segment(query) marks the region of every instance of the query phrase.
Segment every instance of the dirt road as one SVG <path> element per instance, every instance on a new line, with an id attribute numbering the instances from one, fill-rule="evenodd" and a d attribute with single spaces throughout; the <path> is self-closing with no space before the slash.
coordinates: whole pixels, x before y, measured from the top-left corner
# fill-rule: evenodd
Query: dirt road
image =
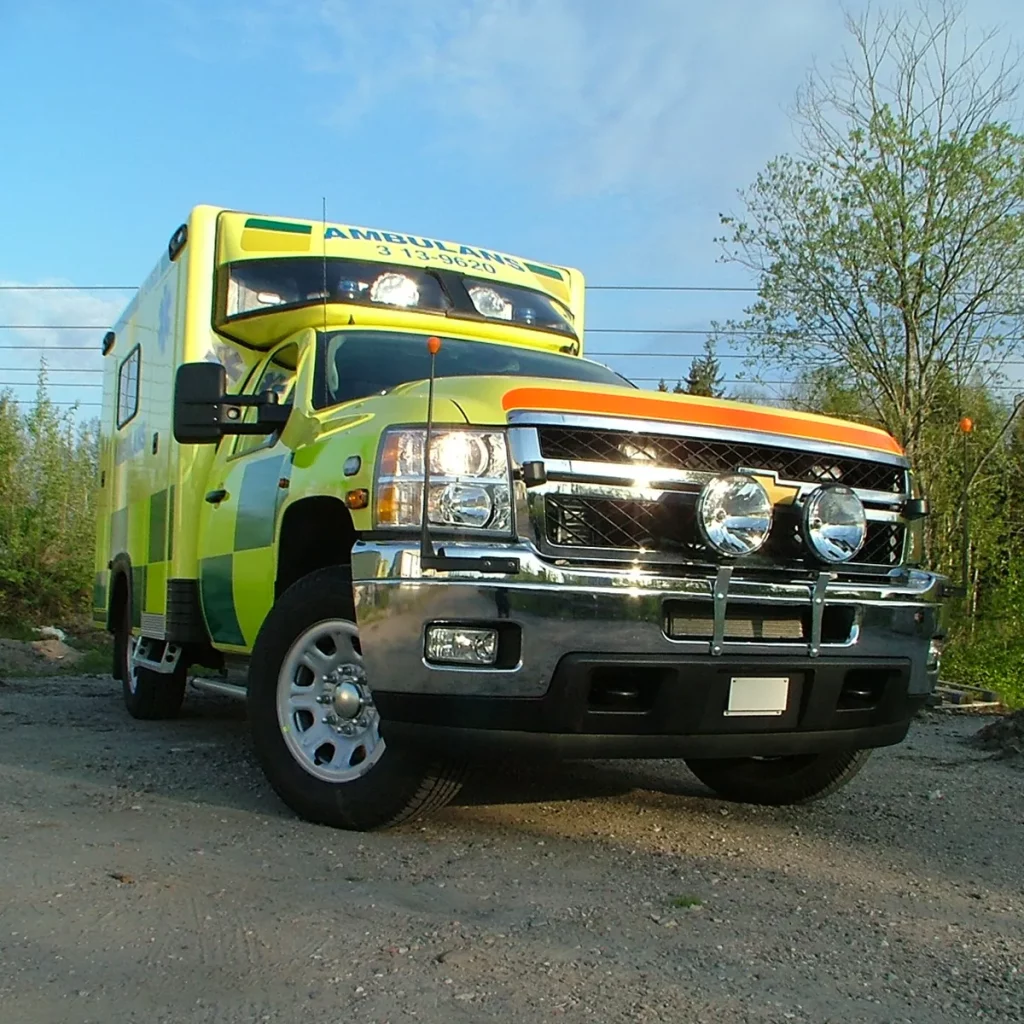
<path id="1" fill-rule="evenodd" d="M 432 820 L 380 835 L 347 834 L 301 823 L 283 808 L 264 783 L 250 752 L 241 708 L 192 693 L 183 720 L 141 724 L 128 719 L 109 680 L 68 677 L 0 682 L 0 1020 L 5 1024 L 147 1021 L 254 1022 L 664 1021 L 669 1023 L 1024 1021 L 1024 772 L 961 743 L 981 722 L 933 716 L 919 722 L 906 744 L 877 754 L 850 787 L 824 803 L 801 809 L 761 810 L 714 800 L 675 762 L 568 765 L 556 774 L 485 772 L 457 804 Z"/>

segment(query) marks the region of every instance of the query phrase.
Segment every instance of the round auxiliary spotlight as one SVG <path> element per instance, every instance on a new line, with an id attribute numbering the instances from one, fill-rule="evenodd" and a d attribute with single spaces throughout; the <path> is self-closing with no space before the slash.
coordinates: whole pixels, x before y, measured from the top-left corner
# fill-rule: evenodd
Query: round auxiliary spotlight
<path id="1" fill-rule="evenodd" d="M 861 550 L 866 539 L 867 523 L 863 503 L 852 489 L 843 485 L 826 485 L 814 491 L 806 501 L 803 512 L 803 535 L 806 543 L 813 555 L 822 561 L 835 564 L 849 561 Z"/>
<path id="2" fill-rule="evenodd" d="M 773 504 L 765 487 L 753 477 L 742 475 L 719 476 L 707 482 L 700 493 L 697 504 L 697 519 L 700 531 L 705 541 L 720 554 L 737 557 L 754 553 L 763 546 L 771 529 L 773 518 Z"/>

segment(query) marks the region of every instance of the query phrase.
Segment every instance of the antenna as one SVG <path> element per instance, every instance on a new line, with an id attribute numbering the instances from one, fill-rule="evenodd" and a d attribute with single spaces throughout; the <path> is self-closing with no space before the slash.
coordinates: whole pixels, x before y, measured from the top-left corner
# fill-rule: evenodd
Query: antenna
<path id="1" fill-rule="evenodd" d="M 328 312 L 327 307 L 328 298 L 327 279 L 327 265 L 326 242 L 327 229 L 326 224 L 326 197 L 322 197 L 322 293 L 323 315 L 323 327 L 325 335 L 327 331 Z"/>
<path id="2" fill-rule="evenodd" d="M 434 391 L 436 372 L 436 357 L 441 348 L 441 339 L 433 335 L 427 339 L 427 348 L 430 355 L 430 369 L 425 430 L 424 465 L 420 541 L 420 570 L 430 569 L 440 571 L 475 571 L 517 575 L 521 566 L 520 559 L 513 557 L 448 557 L 442 547 L 436 554 L 430 534 L 429 513 L 429 493 L 431 476 L 430 453 L 433 433 Z"/>
<path id="3" fill-rule="evenodd" d="M 424 455 L 424 473 L 421 514 L 421 567 L 436 559 L 435 553 L 429 531 L 429 494 L 431 474 L 430 456 L 431 452 L 436 361 L 436 356 L 442 346 L 439 337 L 432 336 L 427 339 L 427 348 L 430 355 L 430 376 L 429 376 Z"/>

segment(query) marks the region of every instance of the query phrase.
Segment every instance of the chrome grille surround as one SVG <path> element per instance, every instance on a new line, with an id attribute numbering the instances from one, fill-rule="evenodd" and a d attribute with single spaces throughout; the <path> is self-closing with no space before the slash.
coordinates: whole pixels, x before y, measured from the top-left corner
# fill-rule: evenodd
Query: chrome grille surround
<path id="1" fill-rule="evenodd" d="M 830 568 L 838 574 L 884 575 L 904 564 L 909 532 L 901 511 L 909 495 L 908 462 L 901 456 L 791 438 L 781 441 L 750 432 L 609 417 L 523 411 L 509 414 L 511 454 L 516 467 L 532 461 L 544 463 L 547 482 L 526 488 L 520 480 L 516 486 L 519 532 L 544 556 L 562 564 L 639 564 L 669 571 L 689 566 L 713 566 L 722 561 L 701 542 L 691 517 L 696 495 L 705 482 L 722 472 L 751 471 L 796 492 L 796 503 L 823 483 L 854 480 L 874 486 L 853 486 L 866 508 L 869 538 L 854 561 Z M 799 536 L 799 517 L 794 506 L 779 505 L 770 540 L 764 551 L 733 563 L 741 570 L 821 569 L 808 555 Z M 675 466 L 659 462 L 559 457 L 578 451 L 585 455 L 613 455 L 623 449 L 654 454 L 671 452 Z M 767 465 L 744 465 L 760 453 Z M 778 471 L 787 468 L 801 479 L 790 479 Z"/>

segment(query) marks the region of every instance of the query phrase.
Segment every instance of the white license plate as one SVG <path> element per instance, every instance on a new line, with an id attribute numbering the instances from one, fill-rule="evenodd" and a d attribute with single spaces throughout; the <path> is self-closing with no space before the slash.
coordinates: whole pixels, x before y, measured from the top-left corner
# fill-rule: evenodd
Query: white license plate
<path id="1" fill-rule="evenodd" d="M 729 699 L 725 715 L 730 716 L 781 716 L 787 710 L 790 681 L 789 677 L 733 677 L 730 684 Z"/>

